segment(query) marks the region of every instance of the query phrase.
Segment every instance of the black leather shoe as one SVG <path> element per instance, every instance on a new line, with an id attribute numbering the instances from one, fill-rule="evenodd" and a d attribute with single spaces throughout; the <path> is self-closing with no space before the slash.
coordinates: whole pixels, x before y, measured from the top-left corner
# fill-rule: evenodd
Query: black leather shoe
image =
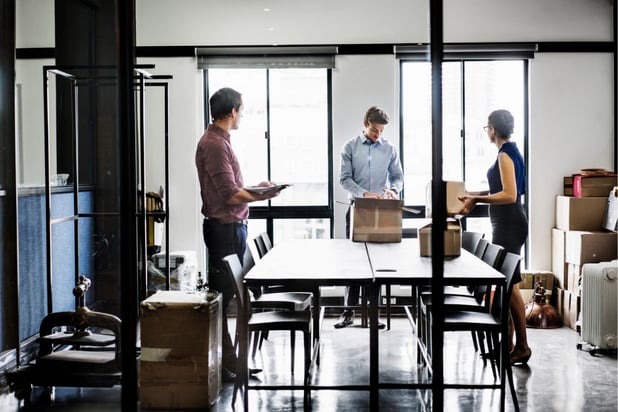
<path id="1" fill-rule="evenodd" d="M 378 321 L 378 329 L 382 330 L 386 328 L 386 324 L 380 321 Z"/>
<path id="2" fill-rule="evenodd" d="M 249 368 L 249 375 L 251 376 L 262 372 L 263 370 L 259 368 Z"/>
<path id="3" fill-rule="evenodd" d="M 353 324 L 354 320 L 354 313 L 353 311 L 349 311 L 345 310 L 340 316 L 337 322 L 334 324 L 334 328 L 339 329 L 339 328 L 343 328 Z"/>
<path id="4" fill-rule="evenodd" d="M 234 383 L 236 378 L 236 374 L 228 369 L 224 367 L 222 369 L 222 376 L 221 378 L 223 383 Z"/>

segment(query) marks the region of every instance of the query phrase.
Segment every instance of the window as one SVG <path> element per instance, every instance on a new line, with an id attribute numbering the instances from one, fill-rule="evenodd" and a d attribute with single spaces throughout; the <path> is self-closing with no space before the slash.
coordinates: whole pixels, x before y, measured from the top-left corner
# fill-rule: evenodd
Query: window
<path id="1" fill-rule="evenodd" d="M 251 204 L 251 219 L 266 219 L 266 226 L 273 239 L 315 236 L 330 237 L 332 216 L 330 186 L 331 167 L 329 158 L 330 148 L 329 101 L 330 80 L 327 69 L 209 69 L 204 72 L 209 96 L 221 87 L 231 87 L 243 94 L 244 112 L 239 129 L 232 132 L 232 144 L 239 160 L 246 185 L 253 185 L 265 181 L 292 184 L 277 197 L 270 200 Z"/>
<path id="2" fill-rule="evenodd" d="M 497 148 L 490 143 L 483 128 L 487 123 L 487 115 L 494 109 L 508 109 L 513 115 L 516 121 L 512 138 L 525 156 L 526 92 L 526 62 L 522 60 L 499 60 L 495 61 L 451 61 L 443 63 L 443 180 L 466 181 L 466 190 L 486 190 L 488 186 L 486 172 L 496 158 Z M 402 153 L 404 172 L 404 200 L 407 205 L 424 205 L 426 201 L 425 190 L 432 177 L 431 82 L 431 64 L 426 62 L 401 61 L 402 113 Z M 485 232 L 487 238 L 491 238 L 491 229 L 488 221 L 486 208 L 477 207 L 476 213 L 481 218 L 471 217 L 466 219 L 467 229 Z"/>

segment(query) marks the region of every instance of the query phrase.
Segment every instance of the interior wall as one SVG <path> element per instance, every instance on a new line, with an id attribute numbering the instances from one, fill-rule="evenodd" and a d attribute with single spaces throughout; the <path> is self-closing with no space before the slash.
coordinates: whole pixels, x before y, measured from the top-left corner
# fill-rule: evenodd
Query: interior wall
<path id="1" fill-rule="evenodd" d="M 137 0 L 137 46 L 194 45 L 319 44 L 407 43 L 428 40 L 428 10 L 426 1 L 392 0 L 385 9 L 368 0 L 338 0 L 336 9 L 330 0 L 299 3 L 280 0 L 270 2 L 272 12 L 264 12 L 254 0 L 240 0 L 216 5 L 199 0 L 183 0 L 182 7 L 169 0 Z M 594 53 L 572 54 L 538 54 L 530 63 L 530 204 L 531 208 L 530 267 L 541 270 L 551 270 L 550 230 L 554 223 L 553 208 L 555 195 L 561 192 L 561 177 L 585 167 L 612 167 L 615 154 L 613 146 L 613 95 L 612 56 Z M 611 1 L 607 0 L 523 0 L 470 0 L 465 2 L 445 1 L 445 42 L 554 41 L 612 41 Z M 170 151 L 172 203 L 170 209 L 172 250 L 202 249 L 199 191 L 193 163 L 194 147 L 203 130 L 202 80 L 195 58 L 140 59 L 140 63 L 155 63 L 157 74 L 170 74 L 174 76 L 170 89 Z M 338 184 L 339 151 L 343 142 L 359 131 L 364 110 L 371 104 L 382 104 L 394 119 L 386 132 L 391 139 L 398 128 L 398 63 L 392 56 L 374 55 L 339 55 L 333 75 L 333 144 L 335 200 L 346 199 Z M 53 0 L 20 0 L 17 4 L 17 47 L 53 47 Z M 345 205 L 335 204 L 335 237 L 343 237 Z M 29 30 L 33 21 L 38 23 L 37 30 Z M 301 14 L 304 19 L 290 18 Z M 49 12 L 43 15 L 40 7 Z"/>
<path id="2" fill-rule="evenodd" d="M 576 173 L 582 168 L 605 168 L 612 171 L 616 154 L 613 139 L 615 109 L 613 99 L 613 57 L 609 54 L 585 53 L 540 53 L 530 62 L 530 92 L 529 171 L 530 233 L 529 237 L 530 267 L 536 269 L 551 270 L 551 229 L 555 224 L 555 196 L 563 193 L 563 177 Z"/>

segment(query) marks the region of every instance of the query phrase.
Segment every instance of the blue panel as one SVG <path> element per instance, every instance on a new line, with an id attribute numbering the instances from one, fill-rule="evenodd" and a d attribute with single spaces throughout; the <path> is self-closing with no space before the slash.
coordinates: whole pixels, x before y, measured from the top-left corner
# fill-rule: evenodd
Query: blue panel
<path id="1" fill-rule="evenodd" d="M 40 321 L 47 314 L 46 241 L 45 208 L 45 197 L 40 195 L 18 197 L 19 279 L 19 338 L 23 340 L 39 332 Z"/>
<path id="2" fill-rule="evenodd" d="M 52 312 L 65 311 L 70 311 L 75 309 L 75 300 L 72 291 L 76 283 L 75 268 L 75 242 L 74 229 L 75 221 L 68 221 L 52 225 Z"/>

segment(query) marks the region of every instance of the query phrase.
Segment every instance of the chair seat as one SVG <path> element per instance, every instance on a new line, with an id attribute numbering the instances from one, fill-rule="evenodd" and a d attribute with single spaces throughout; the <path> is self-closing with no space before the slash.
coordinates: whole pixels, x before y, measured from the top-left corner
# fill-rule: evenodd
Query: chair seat
<path id="1" fill-rule="evenodd" d="M 483 311 L 487 312 L 489 308 L 481 301 L 480 302 L 473 296 L 444 295 L 444 309 L 447 313 L 453 310 Z M 426 314 L 426 308 L 432 306 L 432 295 L 429 293 L 423 293 L 421 296 L 421 310 Z"/>
<path id="2" fill-rule="evenodd" d="M 265 293 L 261 295 L 253 301 L 251 303 L 251 307 L 260 309 L 264 308 L 283 309 L 290 311 L 302 311 L 306 310 L 310 307 L 313 296 L 311 292 L 275 292 L 273 293 Z"/>
<path id="3" fill-rule="evenodd" d="M 269 311 L 267 312 L 257 312 L 252 314 L 248 324 L 249 330 L 259 330 L 263 329 L 272 330 L 309 330 L 311 323 L 311 313 L 308 311 L 303 311 L 299 312 L 295 311 Z"/>
<path id="4" fill-rule="evenodd" d="M 468 287 L 462 286 L 445 286 L 444 289 L 444 294 L 447 295 L 468 296 L 472 296 L 474 295 L 474 291 L 469 289 Z"/>
<path id="5" fill-rule="evenodd" d="M 491 329 L 495 328 L 499 330 L 501 326 L 499 321 L 494 318 L 490 313 L 470 311 L 457 311 L 459 312 L 447 313 L 446 312 L 444 322 L 446 330 L 457 330 L 460 328 L 463 330 L 470 330 L 471 326 L 478 326 L 478 328 L 487 329 Z"/>

